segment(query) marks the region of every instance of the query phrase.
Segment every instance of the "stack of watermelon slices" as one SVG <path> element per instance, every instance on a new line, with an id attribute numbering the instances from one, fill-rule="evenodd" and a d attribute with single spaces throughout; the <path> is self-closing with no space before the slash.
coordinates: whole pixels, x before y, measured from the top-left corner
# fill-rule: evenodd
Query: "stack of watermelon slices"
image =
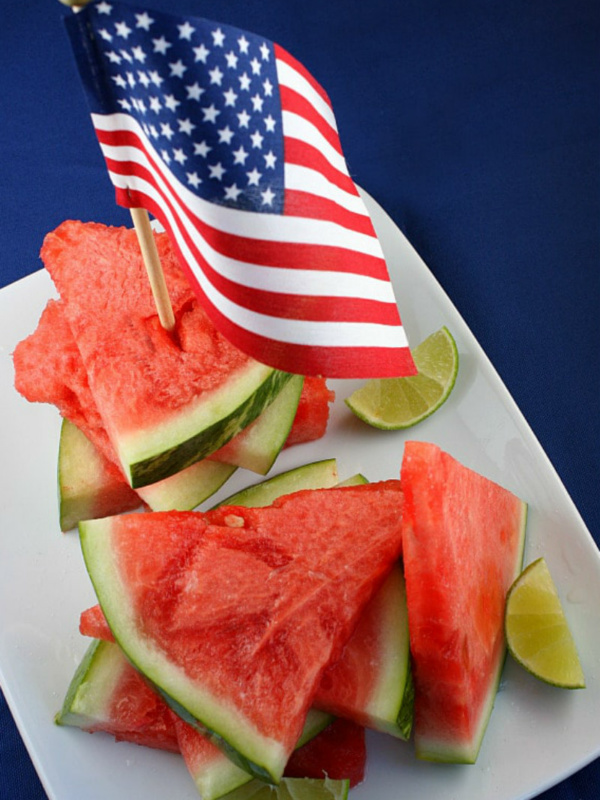
<path id="1" fill-rule="evenodd" d="M 54 403 L 64 417 L 82 431 L 100 455 L 105 474 L 111 477 L 112 489 L 126 495 L 126 484 L 137 492 L 137 501 L 130 495 L 131 506 L 142 502 L 154 509 L 195 507 L 218 489 L 239 465 L 266 475 L 282 447 L 320 437 L 325 432 L 332 395 L 323 379 L 294 376 L 263 366 L 231 346 L 210 323 L 183 275 L 166 234 L 155 235 L 176 320 L 175 334 L 171 337 L 160 325 L 134 230 L 68 220 L 47 236 L 40 254 L 61 298 L 49 301 L 36 331 L 15 349 L 15 386 L 29 401 Z M 174 497 L 186 498 L 177 506 L 172 505 Z"/>
<path id="2" fill-rule="evenodd" d="M 82 616 L 82 630 L 96 639 L 73 681 L 58 721 L 181 752 L 202 794 L 215 800 L 231 787 L 254 778 L 277 784 L 288 769 L 302 775 L 322 763 L 318 729 L 333 713 L 358 725 L 359 740 L 366 725 L 405 739 L 413 726 L 417 757 L 431 760 L 474 763 L 491 711 L 505 654 L 503 619 L 506 592 L 521 568 L 527 506 L 514 495 L 464 466 L 431 443 L 406 442 L 399 481 L 294 491 L 264 506 L 227 505 L 206 512 L 158 511 L 108 516 L 80 523 L 80 544 L 100 604 Z M 316 400 L 307 399 L 306 380 L 265 367 L 232 348 L 210 325 L 184 280 L 165 236 L 156 238 L 177 322 L 174 339 L 160 327 L 133 232 L 69 221 L 47 237 L 41 254 L 61 297 L 48 303 L 37 331 L 15 351 L 16 386 L 29 400 L 51 402 L 84 434 L 113 486 L 135 491 L 135 498 L 175 496 L 188 470 L 201 470 L 205 487 L 241 464 L 265 473 L 282 445 L 323 435 L 331 396 L 324 382 L 312 383 Z M 402 645 L 406 654 L 401 705 L 389 701 L 397 671 L 381 676 Z M 365 760 L 354 737 L 356 773 L 347 761 L 338 773 L 355 782 L 361 779 Z M 132 713 L 115 721 L 110 702 L 121 692 Z M 297 744 L 314 735 L 311 754 L 294 755 Z M 128 496 L 114 500 L 117 512 L 127 511 Z M 380 713 L 381 698 L 395 709 L 387 718 Z M 403 622 L 390 609 L 403 605 Z M 109 707 L 109 719 L 94 714 Z M 414 678 L 414 722 L 410 704 Z"/>
<path id="3" fill-rule="evenodd" d="M 118 738 L 150 744 L 156 727 L 156 746 L 172 748 L 172 736 L 166 734 L 163 702 L 148 697 L 147 681 L 157 688 L 175 714 L 175 739 L 203 797 L 214 799 L 255 777 L 278 782 L 284 774 L 347 778 L 353 786 L 364 775 L 364 728 L 351 720 L 338 721 L 294 754 L 295 743 L 318 732 L 332 717 L 308 711 L 327 665 L 341 660 L 356 668 L 361 642 L 368 644 L 398 598 L 402 495 L 397 480 L 383 483 L 298 491 L 264 507 L 224 506 L 209 512 L 177 512 L 124 515 L 81 524 L 82 551 L 103 609 L 87 613 L 81 629 L 97 638 L 75 677 L 57 721 L 91 730 L 107 730 Z M 126 706 L 135 710 L 124 718 L 110 710 L 123 706 L 123 662 L 128 665 Z M 144 689 L 137 698 L 130 662 L 144 675 Z M 360 703 L 365 696 L 364 676 L 355 670 L 356 697 Z M 364 663 L 373 663 L 373 648 L 365 652 Z M 337 694 L 331 688 L 323 694 L 330 700 Z"/>
<path id="4" fill-rule="evenodd" d="M 414 732 L 418 758 L 472 764 L 476 759 L 492 707 L 505 654 L 503 614 L 505 592 L 521 568 L 527 505 L 509 492 L 467 468 L 432 444 L 407 442 L 400 481 L 342 488 L 297 491 L 258 509 L 227 505 L 203 514 L 147 514 L 112 518 L 81 525 L 83 550 L 101 604 L 81 614 L 81 633 L 120 647 L 177 713 L 178 745 L 202 795 L 213 799 L 256 775 L 271 781 L 287 774 L 321 775 L 324 765 L 320 736 L 292 757 L 293 745 L 305 721 L 304 738 L 320 730 L 307 707 L 320 708 L 350 721 L 350 754 L 337 740 L 336 726 L 327 729 L 336 767 L 328 763 L 328 775 L 360 780 L 365 767 L 358 733 L 366 726 L 407 739 L 413 722 L 411 671 L 400 679 L 398 660 L 408 663 L 408 626 L 398 633 L 408 613 L 415 707 Z M 393 538 L 397 553 L 377 575 L 371 571 L 369 601 L 351 596 L 358 566 L 364 571 L 373 547 L 389 548 Z M 70 691 L 58 721 L 94 730 L 91 719 L 75 709 Z M 138 742 L 146 729 L 128 734 L 96 721 L 96 727 Z M 383 720 L 374 711 L 377 696 L 396 713 Z M 393 683 L 404 680 L 401 703 L 393 706 Z M 299 689 L 298 672 L 313 675 L 312 688 Z M 327 601 L 314 588 L 328 571 Z M 273 498 L 275 478 L 264 483 L 264 496 Z M 182 687 L 178 678 L 190 668 L 195 677 Z M 163 708 L 158 716 L 159 736 L 164 736 Z M 355 621 L 341 634 L 349 614 Z M 222 694 L 214 705 L 215 684 Z M 227 711 L 231 699 L 236 723 Z M 404 618 L 396 612 L 404 604 Z"/>
<path id="5" fill-rule="evenodd" d="M 126 742 L 181 754 L 203 800 L 214 800 L 248 783 L 252 778 L 232 762 L 205 736 L 178 716 L 130 663 L 116 644 L 102 640 L 95 640 L 90 645 L 73 679 L 62 708 L 56 718 L 57 724 L 74 726 L 90 733 L 100 732 L 112 734 L 117 742 Z M 308 713 L 303 735 L 285 768 L 284 776 L 321 780 L 327 777 L 354 786 L 363 780 L 366 761 L 365 730 L 358 724 L 313 711 Z"/>

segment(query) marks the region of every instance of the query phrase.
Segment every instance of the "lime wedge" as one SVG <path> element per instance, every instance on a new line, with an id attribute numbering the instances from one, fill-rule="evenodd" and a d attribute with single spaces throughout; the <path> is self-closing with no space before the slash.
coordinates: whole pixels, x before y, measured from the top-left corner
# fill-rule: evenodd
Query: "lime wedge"
<path id="1" fill-rule="evenodd" d="M 431 414 L 443 404 L 453 389 L 457 375 L 459 359 L 455 341 L 445 326 L 427 338 L 412 351 L 413 359 L 419 374 L 412 376 L 369 380 L 344 401 L 355 415 L 371 426 L 386 430 L 393 430 L 411 427 Z"/>
<path id="2" fill-rule="evenodd" d="M 283 778 L 278 786 L 263 783 L 258 780 L 254 780 L 224 796 L 221 800 L 345 800 L 348 796 L 349 780 L 334 780 L 327 778 L 323 780 L 303 778 Z"/>
<path id="3" fill-rule="evenodd" d="M 544 559 L 539 558 L 528 566 L 513 583 L 507 596 L 505 619 L 505 628 L 508 648 L 514 658 L 536 677 L 555 686 L 573 689 L 585 687 L 585 680 L 575 644 L 559 597 L 551 575 Z"/>

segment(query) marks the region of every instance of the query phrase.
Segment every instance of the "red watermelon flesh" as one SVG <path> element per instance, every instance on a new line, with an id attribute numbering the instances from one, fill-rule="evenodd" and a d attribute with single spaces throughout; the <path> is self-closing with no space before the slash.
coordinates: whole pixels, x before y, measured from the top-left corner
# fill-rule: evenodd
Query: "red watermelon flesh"
<path id="1" fill-rule="evenodd" d="M 133 667 L 128 665 L 123 671 L 117 692 L 113 695 L 109 715 L 113 722 L 111 726 L 102 725 L 102 730 L 113 734 L 117 741 L 127 741 L 141 745 L 179 753 L 179 745 L 170 710 L 161 698 L 147 684 Z"/>
<path id="2" fill-rule="evenodd" d="M 323 670 L 331 660 L 338 657 L 362 610 L 399 555 L 401 548 L 401 494 L 398 480 L 341 489 L 313 490 L 286 496 L 267 508 L 221 507 L 205 514 L 177 512 L 131 515 L 84 523 L 81 534 L 86 562 L 105 613 L 120 644 L 143 673 L 145 666 L 123 632 L 131 626 L 152 643 L 186 674 L 191 686 L 210 694 L 231 711 L 234 722 L 215 729 L 213 720 L 203 720 L 243 755 L 248 744 L 247 737 L 238 735 L 240 721 L 265 741 L 278 742 L 273 762 L 264 767 L 276 778 L 294 748 Z M 109 558 L 117 573 L 102 577 L 99 565 Z M 202 721 L 203 707 L 188 700 L 187 710 Z M 131 607 L 112 602 L 118 592 L 124 592 Z M 154 669 L 153 680 L 160 684 Z"/>
<path id="3" fill-rule="evenodd" d="M 335 397 L 334 392 L 329 389 L 324 378 L 307 376 L 304 380 L 304 384 L 294 422 L 285 444 L 285 447 L 318 439 L 325 434 L 329 418 L 329 408 Z"/>
<path id="4" fill-rule="evenodd" d="M 99 604 L 97 604 L 84 610 L 80 615 L 79 630 L 82 635 L 95 639 L 100 639 L 104 641 L 113 642 L 115 641 L 114 637 L 103 612 Z"/>
<path id="5" fill-rule="evenodd" d="M 140 418 L 150 425 L 189 403 L 202 393 L 212 389 L 251 360 L 220 335 L 203 312 L 181 270 L 166 234 L 156 234 L 156 242 L 176 321 L 177 344 L 160 325 L 135 232 L 125 228 L 113 228 L 98 224 L 66 221 L 45 238 L 41 253 L 43 261 L 65 303 L 65 310 L 84 363 L 91 389 L 102 418 L 121 431 L 137 430 Z"/>
<path id="6" fill-rule="evenodd" d="M 107 461 L 107 468 L 115 478 L 124 478 L 121 468 L 117 464 L 117 456 L 109 440 L 89 386 L 87 374 L 65 312 L 64 302 L 60 300 L 50 300 L 43 312 L 36 329 L 32 334 L 18 344 L 13 354 L 15 374 L 15 387 L 28 401 L 54 404 L 62 416 L 68 419 L 84 432 Z"/>
<path id="7" fill-rule="evenodd" d="M 473 763 L 476 758 L 494 700 L 506 651 L 503 627 L 506 592 L 521 569 L 527 505 L 507 490 L 462 465 L 435 445 L 423 442 L 406 442 L 400 479 L 405 497 L 403 535 L 403 552 L 415 688 L 415 714 L 414 727 L 417 756 L 432 760 Z"/>
<path id="8" fill-rule="evenodd" d="M 284 771 L 285 777 L 303 777 L 321 779 L 328 777 L 333 780 L 348 779 L 352 788 L 364 780 L 367 754 L 364 728 L 349 720 L 336 719 L 319 734 L 292 754 Z"/>

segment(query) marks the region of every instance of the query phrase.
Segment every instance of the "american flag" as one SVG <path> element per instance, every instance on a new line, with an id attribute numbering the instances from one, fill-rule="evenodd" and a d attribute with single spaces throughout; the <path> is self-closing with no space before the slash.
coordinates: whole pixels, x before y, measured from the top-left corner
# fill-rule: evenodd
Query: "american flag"
<path id="1" fill-rule="evenodd" d="M 97 0 L 65 20 L 90 107 L 92 119 L 119 205 L 145 208 L 164 225 L 190 279 L 212 321 L 233 344 L 263 363 L 289 372 L 338 378 L 402 377 L 415 371 L 381 248 L 366 208 L 346 167 L 329 98 L 308 71 L 279 45 L 253 33 L 200 18 L 175 16 L 107 0 Z"/>

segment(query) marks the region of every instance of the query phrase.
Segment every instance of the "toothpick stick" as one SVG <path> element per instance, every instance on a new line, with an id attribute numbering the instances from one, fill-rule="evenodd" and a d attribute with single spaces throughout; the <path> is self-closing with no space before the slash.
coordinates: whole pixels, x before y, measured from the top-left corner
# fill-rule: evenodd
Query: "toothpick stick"
<path id="1" fill-rule="evenodd" d="M 172 332 L 175 326 L 175 320 L 165 280 L 147 210 L 140 208 L 131 208 L 130 210 L 156 306 L 161 324 L 168 332 Z"/>

